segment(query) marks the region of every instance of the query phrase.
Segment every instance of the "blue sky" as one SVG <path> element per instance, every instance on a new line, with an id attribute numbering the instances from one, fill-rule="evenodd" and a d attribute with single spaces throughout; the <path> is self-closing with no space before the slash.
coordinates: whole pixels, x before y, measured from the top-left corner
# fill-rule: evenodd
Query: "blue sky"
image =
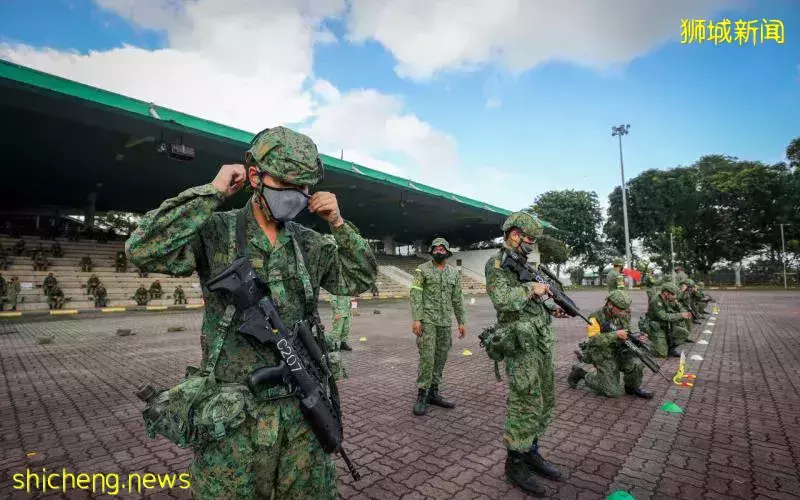
<path id="1" fill-rule="evenodd" d="M 643 170 L 689 164 L 704 154 L 720 153 L 769 162 L 782 160 L 787 143 L 800 132 L 800 3 L 785 0 L 764 0 L 741 11 L 716 12 L 713 19 L 782 19 L 787 30 L 784 45 L 767 42 L 753 46 L 669 43 L 655 46 L 644 55 L 608 70 L 597 70 L 569 62 L 550 62 L 515 74 L 498 64 L 488 65 L 469 71 L 444 71 L 423 82 L 400 77 L 395 70 L 399 62 L 384 45 L 375 39 L 360 43 L 348 43 L 346 22 L 328 19 L 324 23 L 339 41 L 316 46 L 313 52 L 313 78 L 327 80 L 343 94 L 369 89 L 400 99 L 406 113 L 457 141 L 457 167 L 446 168 L 431 164 L 419 165 L 392 148 L 372 151 L 366 157 L 394 163 L 413 177 L 511 209 L 531 203 L 537 194 L 554 189 L 595 189 L 603 202 L 619 180 L 617 141 L 610 134 L 612 124 L 631 123 L 630 135 L 624 138 L 626 177 L 630 178 Z M 13 0 L 0 3 L 0 42 L 83 53 L 111 50 L 127 43 L 150 51 L 170 46 L 166 30 L 139 27 L 118 12 L 103 9 L 90 0 L 39 2 Z M 432 141 L 409 146 L 420 149 L 416 159 L 424 162 L 425 149 Z M 501 106 L 486 108 L 488 99 L 500 100 Z M 676 21 L 673 35 L 678 38 L 681 26 Z M 303 123 L 314 123 L 311 115 Z"/>

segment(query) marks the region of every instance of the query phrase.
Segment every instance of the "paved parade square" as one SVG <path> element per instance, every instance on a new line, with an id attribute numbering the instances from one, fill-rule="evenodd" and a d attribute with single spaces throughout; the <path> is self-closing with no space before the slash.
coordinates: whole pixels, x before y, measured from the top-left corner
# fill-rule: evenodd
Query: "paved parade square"
<path id="1" fill-rule="evenodd" d="M 563 482 L 544 481 L 555 499 L 601 499 L 617 490 L 627 490 L 637 499 L 792 499 L 800 495 L 800 293 L 709 290 L 720 308 L 717 318 L 695 326 L 693 339 L 708 342 L 682 345 L 687 355 L 687 372 L 697 375 L 693 387 L 679 387 L 645 370 L 644 387 L 656 393 L 650 401 L 625 396 L 608 400 L 565 384 L 578 342 L 586 335 L 582 319 L 557 320 L 557 407 L 554 421 L 540 443 L 542 454 L 562 469 Z M 29 470 L 117 473 L 122 483 L 129 473 L 185 473 L 192 455 L 161 438 L 152 440 L 145 435 L 140 412 L 143 405 L 132 392 L 147 380 L 155 386 L 171 386 L 179 380 L 186 365 L 197 365 L 200 358 L 199 330 L 203 311 L 69 317 L 35 321 L 0 322 L 0 498 L 33 498 L 38 495 L 14 489 L 13 475 Z M 492 364 L 478 345 L 477 334 L 493 320 L 494 313 L 487 296 L 477 296 L 473 305 L 467 295 L 468 331 L 465 340 L 454 338 L 441 394 L 458 405 L 452 411 L 432 406 L 427 416 L 413 416 L 417 359 L 408 300 L 359 302 L 359 316 L 352 318 L 351 344 L 355 350 L 344 355 L 350 378 L 340 383 L 345 419 L 345 446 L 363 478 L 355 484 L 338 458 L 342 498 L 434 499 L 523 498 L 522 493 L 505 482 L 502 435 L 505 407 L 505 385 L 495 379 Z M 169 489 L 155 488 L 131 495 L 120 487 L 117 497 L 191 498 L 191 494 L 176 487 Z M 586 314 L 602 305 L 604 292 L 575 292 L 573 297 Z M 645 291 L 633 291 L 633 325 L 646 309 Z M 669 413 L 659 408 L 668 401 L 678 404 L 684 413 Z M 670 378 L 678 363 L 674 358 L 660 364 Z M 331 323 L 330 308 L 323 304 L 321 313 L 328 328 Z M 88 492 L 69 491 L 68 498 L 89 498 Z M 39 345 L 35 338 L 52 334 L 52 343 Z M 119 329 L 132 329 L 133 336 L 117 336 Z M 173 326 L 184 326 L 184 331 L 167 332 Z M 56 498 L 62 494 L 48 492 L 41 497 Z M 703 361 L 688 359 L 696 353 Z"/>

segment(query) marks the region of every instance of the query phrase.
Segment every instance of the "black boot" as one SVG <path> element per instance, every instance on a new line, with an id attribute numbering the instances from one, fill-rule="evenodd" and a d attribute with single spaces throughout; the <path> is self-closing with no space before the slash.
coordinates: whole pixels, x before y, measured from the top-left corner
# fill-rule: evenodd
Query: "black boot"
<path id="1" fill-rule="evenodd" d="M 574 353 L 579 362 L 583 362 L 582 350 L 575 350 Z"/>
<path id="2" fill-rule="evenodd" d="M 439 394 L 437 385 L 432 385 L 430 388 L 427 401 L 430 404 L 438 406 L 445 408 L 451 409 L 455 407 L 454 403 L 443 400 Z"/>
<path id="3" fill-rule="evenodd" d="M 345 341 L 342 341 L 340 345 L 340 350 L 347 351 L 352 351 L 352 347 Z"/>
<path id="4" fill-rule="evenodd" d="M 650 399 L 654 396 L 651 392 L 640 388 L 636 388 L 632 389 L 627 387 L 625 389 L 626 394 L 635 396 L 646 399 Z"/>
<path id="5" fill-rule="evenodd" d="M 538 441 L 534 441 L 533 445 L 527 455 L 530 460 L 530 464 L 533 472 L 542 476 L 557 480 L 561 480 L 561 474 L 556 467 L 541 456 L 538 451 Z"/>
<path id="6" fill-rule="evenodd" d="M 428 389 L 418 389 L 418 397 L 413 409 L 413 413 L 418 416 L 421 416 L 426 414 L 428 410 Z"/>
<path id="7" fill-rule="evenodd" d="M 508 482 L 537 497 L 545 497 L 547 494 L 547 490 L 543 485 L 539 484 L 530 468 L 528 461 L 523 453 L 509 450 L 505 465 L 505 472 Z"/>
<path id="8" fill-rule="evenodd" d="M 586 374 L 586 372 L 583 368 L 578 365 L 574 365 L 569 375 L 567 380 L 569 387 L 573 389 L 577 388 L 578 382 L 584 378 Z"/>

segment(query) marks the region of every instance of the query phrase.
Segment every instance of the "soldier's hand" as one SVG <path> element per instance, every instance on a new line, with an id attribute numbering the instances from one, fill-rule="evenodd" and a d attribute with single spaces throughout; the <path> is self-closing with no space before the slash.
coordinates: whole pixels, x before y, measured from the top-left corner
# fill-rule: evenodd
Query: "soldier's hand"
<path id="1" fill-rule="evenodd" d="M 422 325 L 421 321 L 413 321 L 412 324 L 412 333 L 417 336 L 420 336 L 422 332 Z"/>
<path id="2" fill-rule="evenodd" d="M 247 177 L 245 167 L 240 164 L 228 164 L 222 166 L 211 184 L 227 198 L 233 195 L 241 189 L 244 185 Z"/>
<path id="3" fill-rule="evenodd" d="M 628 336 L 627 332 L 624 330 L 618 330 L 616 333 L 616 335 L 617 339 L 623 341 L 627 340 Z"/>
<path id="4" fill-rule="evenodd" d="M 465 324 L 459 324 L 458 327 L 459 334 L 458 337 L 459 339 L 463 338 L 466 334 Z"/>
<path id="5" fill-rule="evenodd" d="M 692 317 L 692 316 L 691 312 L 683 312 L 681 314 L 683 318 L 688 319 Z"/>
<path id="6" fill-rule="evenodd" d="M 549 291 L 549 287 L 544 284 L 536 282 L 532 282 L 530 286 L 530 293 L 529 298 L 536 296 L 541 296 L 547 294 Z"/>
<path id="7" fill-rule="evenodd" d="M 318 191 L 311 196 L 308 203 L 308 210 L 312 213 L 316 213 L 330 224 L 334 228 L 339 226 L 344 222 L 340 213 L 337 199 L 333 193 L 322 191 Z"/>
<path id="8" fill-rule="evenodd" d="M 553 315 L 557 318 L 567 318 L 568 316 L 564 310 L 560 307 L 557 306 L 553 313 Z"/>

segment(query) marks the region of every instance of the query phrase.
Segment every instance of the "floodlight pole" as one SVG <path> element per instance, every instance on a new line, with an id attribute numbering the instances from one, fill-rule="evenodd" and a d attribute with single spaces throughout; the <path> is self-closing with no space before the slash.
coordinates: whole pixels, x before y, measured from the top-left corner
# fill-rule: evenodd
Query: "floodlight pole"
<path id="1" fill-rule="evenodd" d="M 781 257 L 783 269 L 784 288 L 788 290 L 787 279 L 785 260 L 785 249 L 784 228 L 783 230 L 784 223 L 780 223 L 781 234 L 782 248 Z"/>
<path id="2" fill-rule="evenodd" d="M 633 269 L 630 244 L 629 230 L 627 212 L 627 199 L 623 157 L 622 140 L 622 136 L 628 134 L 630 126 L 628 123 L 624 125 L 612 126 L 612 137 L 617 136 L 619 140 L 620 164 L 623 207 L 623 216 L 625 239 L 625 250 L 627 265 L 629 269 Z"/>

